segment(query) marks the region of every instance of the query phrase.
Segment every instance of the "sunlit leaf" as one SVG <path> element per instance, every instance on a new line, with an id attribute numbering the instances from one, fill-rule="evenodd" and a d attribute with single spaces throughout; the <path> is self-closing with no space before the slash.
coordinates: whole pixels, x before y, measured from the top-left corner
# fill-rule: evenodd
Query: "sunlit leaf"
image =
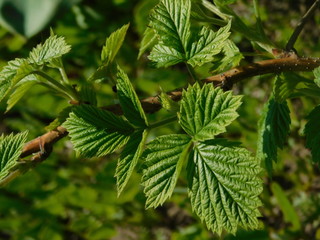
<path id="1" fill-rule="evenodd" d="M 0 138 L 0 183 L 16 166 L 16 165 L 20 163 L 17 161 L 22 151 L 23 146 L 26 141 L 28 133 L 27 131 L 23 132 L 15 135 L 11 134 L 7 136 L 1 135 Z"/>
<path id="2" fill-rule="evenodd" d="M 171 196 L 183 165 L 187 157 L 191 143 L 190 139 L 187 135 L 177 134 L 172 135 L 166 135 L 157 138 L 148 144 L 148 148 L 146 151 L 146 168 L 143 173 L 142 184 L 144 187 L 144 191 L 147 197 L 146 206 L 147 208 L 156 207 L 163 204 Z"/>
<path id="3" fill-rule="evenodd" d="M 223 92 L 223 90 L 219 88 L 214 88 L 212 84 L 206 84 L 201 88 L 197 83 L 193 86 L 189 86 L 188 89 L 183 91 L 183 97 L 181 103 L 179 121 L 182 127 L 193 139 L 202 141 L 215 138 L 214 136 L 225 131 L 227 126 L 238 117 L 237 109 L 241 103 L 241 96 L 233 96 L 231 92 Z"/>
<path id="4" fill-rule="evenodd" d="M 238 226 L 248 229 L 254 229 L 258 227 L 258 221 L 257 217 L 260 216 L 258 209 L 261 204 L 258 196 L 262 191 L 262 181 L 257 176 L 260 171 L 259 162 L 246 150 L 224 140 L 219 139 L 196 144 L 194 149 L 190 156 L 188 164 L 188 171 L 189 193 L 193 210 L 206 224 L 208 228 L 220 235 L 223 229 L 235 234 Z"/>
<path id="5" fill-rule="evenodd" d="M 130 136 L 133 132 L 132 126 L 121 118 L 107 111 L 105 111 L 93 106 L 83 104 L 79 106 L 74 107 L 69 117 L 63 125 L 68 131 L 75 149 L 76 150 L 86 157 L 101 156 L 111 153 L 120 148 L 129 140 Z"/>
<path id="6" fill-rule="evenodd" d="M 140 101 L 128 77 L 124 71 L 118 66 L 117 81 L 117 91 L 122 109 L 126 118 L 134 125 L 142 127 L 148 126 L 148 122 L 143 109 L 141 105 Z"/>
<path id="7" fill-rule="evenodd" d="M 117 164 L 116 173 L 115 175 L 117 179 L 117 183 L 118 195 L 119 196 L 128 182 L 133 171 L 138 162 L 139 159 L 142 153 L 145 142 L 147 135 L 147 131 L 138 131 L 134 133 L 133 133 L 123 150 Z"/>

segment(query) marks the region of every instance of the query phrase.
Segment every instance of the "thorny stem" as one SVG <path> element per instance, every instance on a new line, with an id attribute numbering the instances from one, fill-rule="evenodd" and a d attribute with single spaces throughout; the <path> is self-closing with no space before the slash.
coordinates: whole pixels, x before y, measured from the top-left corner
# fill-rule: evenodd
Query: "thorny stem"
<path id="1" fill-rule="evenodd" d="M 289 51 L 293 49 L 295 42 L 296 42 L 299 35 L 303 29 L 304 26 L 311 16 L 312 16 L 319 5 L 320 4 L 320 0 L 316 0 L 313 4 L 309 9 L 306 14 L 302 17 L 300 21 L 296 27 L 289 40 L 286 46 L 286 50 Z"/>

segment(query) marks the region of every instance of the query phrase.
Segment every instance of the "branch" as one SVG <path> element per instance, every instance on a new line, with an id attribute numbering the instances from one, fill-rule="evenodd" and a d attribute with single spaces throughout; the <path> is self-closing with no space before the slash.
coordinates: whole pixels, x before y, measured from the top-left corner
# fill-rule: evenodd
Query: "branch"
<path id="1" fill-rule="evenodd" d="M 291 56 L 283 58 L 277 59 L 265 60 L 241 67 L 237 67 L 225 72 L 224 73 L 209 77 L 203 80 L 203 82 L 210 83 L 221 86 L 224 88 L 232 86 L 235 83 L 250 77 L 271 73 L 279 73 L 287 71 L 311 71 L 315 68 L 320 66 L 320 59 L 316 58 L 299 58 L 293 54 Z M 37 153 L 31 160 L 36 161 L 43 160 L 47 158 L 52 148 L 53 144 L 68 134 L 66 129 L 60 126 L 56 129 L 45 134 L 27 143 L 24 147 L 20 157 L 22 158 Z M 161 104 L 158 96 L 153 96 L 141 100 L 142 106 L 146 113 L 155 113 L 161 109 Z M 178 89 L 167 93 L 170 98 L 175 101 L 179 101 L 182 96 L 182 89 Z M 123 114 L 119 104 L 112 105 L 102 108 L 119 115 Z"/>
<path id="2" fill-rule="evenodd" d="M 286 50 L 288 51 L 292 50 L 297 39 L 299 35 L 303 29 L 304 26 L 309 19 L 313 14 L 319 5 L 320 4 L 320 0 L 316 0 L 313 4 L 309 9 L 306 14 L 302 17 L 300 21 L 296 27 L 289 40 L 286 46 Z"/>

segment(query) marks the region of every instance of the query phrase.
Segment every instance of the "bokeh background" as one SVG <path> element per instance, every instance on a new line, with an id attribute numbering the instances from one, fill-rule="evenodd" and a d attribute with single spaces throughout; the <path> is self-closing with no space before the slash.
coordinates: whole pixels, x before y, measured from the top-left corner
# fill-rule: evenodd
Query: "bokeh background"
<path id="1" fill-rule="evenodd" d="M 192 212 L 187 194 L 186 179 L 183 173 L 172 197 L 165 205 L 156 209 L 144 210 L 145 198 L 140 184 L 141 170 L 139 165 L 121 196 L 117 198 L 114 174 L 116 165 L 116 154 L 101 158 L 86 159 L 75 154 L 67 137 L 56 144 L 50 157 L 31 171 L 15 180 L 5 187 L 0 189 L 0 239 L 27 240 L 98 240 L 106 239 L 119 240 L 216 239 L 253 239 L 257 240 L 278 239 L 320 239 L 320 172 L 318 166 L 312 164 L 309 150 L 305 149 L 305 138 L 302 133 L 308 113 L 319 103 L 318 98 L 293 98 L 289 102 L 292 117 L 291 131 L 287 146 L 279 152 L 279 160 L 272 179 L 263 174 L 264 188 L 261 198 L 263 203 L 260 229 L 255 231 L 239 230 L 236 237 L 225 233 L 220 237 L 211 233 Z M 50 35 L 50 28 L 57 34 L 63 36 L 72 47 L 72 51 L 63 58 L 68 77 L 76 84 L 80 84 L 93 73 L 100 63 L 100 52 L 107 36 L 125 24 L 131 22 L 124 44 L 119 53 L 116 60 L 128 74 L 138 93 L 141 98 L 157 94 L 161 89 L 168 91 L 185 85 L 189 72 L 181 65 L 166 69 L 155 69 L 147 58 L 148 52 L 137 60 L 142 35 L 148 23 L 148 12 L 159 1 L 151 0 L 0 0 L 0 68 L 15 57 L 27 57 L 30 50 Z M 63 99 L 50 93 L 47 89 L 36 86 L 11 110 L 5 114 L 5 103 L 0 103 L 0 132 L 5 134 L 28 130 L 30 140 L 46 132 L 45 128 L 68 103 Z M 238 141 L 254 153 L 256 149 L 257 137 L 257 127 L 262 108 L 272 90 L 272 75 L 255 77 L 239 83 L 232 90 L 244 95 L 239 119 L 230 126 L 224 137 Z M 260 0 L 259 4 L 262 20 L 267 36 L 280 48 L 284 47 L 298 21 L 312 3 L 312 0 L 292 0 L 276 1 Z M 300 55 L 318 57 L 320 53 L 320 10 L 311 18 L 295 46 Z M 263 55 L 240 33 L 232 33 L 231 37 L 244 55 L 241 65 L 263 59 Z M 255 21 L 252 1 L 238 0 L 231 6 L 250 27 Z M 103 106 L 115 103 L 112 87 L 107 81 L 93 85 L 98 92 L 98 105 Z M 175 124 L 152 131 L 150 139 L 158 135 L 180 131 L 179 127 Z M 151 122 L 156 121 L 169 114 L 162 110 L 155 114 L 147 115 Z M 202 77 L 210 76 L 209 67 L 197 69 L 197 74 Z M 313 77 L 308 72 L 305 77 Z"/>

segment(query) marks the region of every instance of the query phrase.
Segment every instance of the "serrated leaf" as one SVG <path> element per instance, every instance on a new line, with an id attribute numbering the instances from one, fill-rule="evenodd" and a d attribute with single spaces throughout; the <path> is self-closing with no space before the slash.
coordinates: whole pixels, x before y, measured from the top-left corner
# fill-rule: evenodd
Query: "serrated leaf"
<path id="1" fill-rule="evenodd" d="M 17 161 L 22 151 L 23 146 L 26 141 L 28 133 L 27 131 L 23 132 L 15 135 L 11 134 L 8 136 L 1 135 L 0 138 L 0 182 L 5 179 L 8 174 L 12 171 L 19 162 Z"/>
<path id="2" fill-rule="evenodd" d="M 175 48 L 165 46 L 163 45 L 157 44 L 152 50 L 149 56 L 148 57 L 151 61 L 155 62 L 155 66 L 159 68 L 162 67 L 167 67 L 185 61 L 185 57 L 184 54 L 181 53 L 174 49 Z"/>
<path id="3" fill-rule="evenodd" d="M 128 77 L 124 71 L 118 66 L 117 81 L 117 92 L 118 94 L 121 107 L 127 120 L 134 125 L 141 127 L 145 127 L 149 124 L 148 123 L 146 116 L 142 107 L 139 99 Z"/>
<path id="4" fill-rule="evenodd" d="M 320 162 L 320 111 L 320 106 L 316 106 L 310 113 L 308 117 L 308 121 L 305 127 L 304 132 L 306 136 L 306 147 L 310 149 L 311 149 L 312 159 L 313 162 L 319 164 Z"/>
<path id="5" fill-rule="evenodd" d="M 126 121 L 110 112 L 102 110 L 96 107 L 88 105 L 75 106 L 69 117 L 63 125 L 68 131 L 72 142 L 76 151 L 80 152 L 85 157 L 101 156 L 112 153 L 126 144 L 133 132 L 132 126 Z"/>
<path id="6" fill-rule="evenodd" d="M 189 193 L 193 210 L 206 224 L 208 228 L 220 235 L 223 229 L 234 234 L 239 226 L 248 229 L 254 229 L 258 227 L 258 221 L 257 217 L 260 216 L 258 209 L 261 204 L 258 196 L 262 191 L 262 181 L 257 177 L 260 171 L 259 162 L 251 156 L 250 152 L 224 140 L 212 140 L 208 142 L 199 143 L 194 147 L 194 151 L 190 155 L 188 165 L 188 171 Z"/>
<path id="7" fill-rule="evenodd" d="M 117 164 L 116 172 L 115 176 L 117 179 L 117 184 L 118 196 L 120 195 L 130 178 L 134 169 L 137 164 L 140 157 L 141 156 L 146 139 L 147 135 L 147 131 L 138 131 L 134 133 L 133 133 L 123 150 Z"/>
<path id="8" fill-rule="evenodd" d="M 144 187 L 144 193 L 147 195 L 146 208 L 155 207 L 163 204 L 165 200 L 171 196 L 183 165 L 188 155 L 191 142 L 191 139 L 187 135 L 181 134 L 174 134 L 172 135 L 167 135 L 159 137 L 149 143 L 146 152 L 146 168 L 143 173 L 142 184 Z"/>
<path id="9" fill-rule="evenodd" d="M 226 40 L 224 45 L 222 51 L 224 55 L 222 58 L 217 61 L 214 61 L 214 65 L 211 69 L 211 74 L 216 73 L 216 74 L 224 72 L 234 67 L 238 66 L 243 57 L 235 43 L 230 40 Z"/>
<path id="10" fill-rule="evenodd" d="M 190 34 L 190 24 L 189 20 L 190 16 L 191 3 L 190 0 L 174 0 L 176 1 L 168 0 L 163 0 L 151 11 L 150 18 L 150 24 L 153 29 L 157 32 L 163 45 L 169 46 L 179 52 L 184 53 L 187 47 Z"/>
<path id="11" fill-rule="evenodd" d="M 171 99 L 166 93 L 162 91 L 162 89 L 161 88 L 161 92 L 158 97 L 161 104 L 162 108 L 170 112 L 178 112 L 180 107 L 180 105 L 176 102 Z"/>
<path id="12" fill-rule="evenodd" d="M 282 103 L 275 101 L 274 97 L 272 96 L 265 106 L 262 116 L 259 128 L 259 134 L 257 154 L 257 158 L 264 160 L 267 171 L 271 174 L 272 172 L 272 165 L 273 161 L 277 162 L 277 150 L 278 148 L 282 149 L 287 139 L 289 133 L 291 120 L 290 119 L 290 111 L 288 107 L 286 102 L 282 102 Z"/>
<path id="13" fill-rule="evenodd" d="M 12 80 L 15 76 L 17 73 L 17 71 L 22 63 L 24 62 L 24 59 L 16 58 L 15 60 L 9 61 L 7 65 L 4 67 L 3 68 L 0 73 L 0 101 L 2 101 L 4 97 L 8 94 L 13 87 L 14 85 L 12 81 Z"/>
<path id="14" fill-rule="evenodd" d="M 148 27 L 147 27 L 143 35 L 143 37 L 141 41 L 141 44 L 139 49 L 139 53 L 137 58 L 140 59 L 140 58 L 144 52 L 148 49 L 152 47 L 156 44 L 157 40 L 157 37 L 153 29 Z"/>
<path id="15" fill-rule="evenodd" d="M 230 34 L 229 29 L 230 31 L 231 23 L 230 21 L 225 27 L 221 28 L 216 32 L 215 32 L 207 27 L 203 27 L 200 32 L 197 38 L 191 45 L 190 49 L 188 49 L 188 55 L 187 59 L 188 59 L 187 63 L 195 67 L 214 60 L 214 55 L 220 53 L 224 46 L 226 41 Z"/>
<path id="16" fill-rule="evenodd" d="M 319 88 L 320 86 L 320 67 L 318 67 L 314 69 L 313 72 L 313 73 L 315 77 L 314 81 Z"/>
<path id="17" fill-rule="evenodd" d="M 29 56 L 28 61 L 33 64 L 42 65 L 62 56 L 63 55 L 67 53 L 71 50 L 71 46 L 66 43 L 64 37 L 59 37 L 56 35 L 51 35 L 43 44 L 39 44 L 30 52 Z"/>
<path id="18" fill-rule="evenodd" d="M 83 85 L 80 90 L 79 93 L 81 101 L 87 104 L 94 105 L 92 106 L 97 106 L 97 102 L 96 93 L 95 89 L 92 86 L 88 85 Z"/>
<path id="19" fill-rule="evenodd" d="M 114 61 L 114 59 L 121 47 L 125 38 L 127 31 L 129 27 L 129 24 L 126 24 L 114 32 L 110 34 L 110 36 L 106 39 L 106 43 L 103 47 L 101 54 L 101 59 L 102 63 L 96 71 L 96 72 L 92 74 L 89 78 L 89 81 L 93 81 L 97 80 L 104 79 L 106 78 L 110 71 L 109 67 L 111 67 L 111 66 Z"/>
<path id="20" fill-rule="evenodd" d="M 227 126 L 238 117 L 237 109 L 241 104 L 241 96 L 233 96 L 231 91 L 225 92 L 219 88 L 215 88 L 210 84 L 205 84 L 202 88 L 197 84 L 188 87 L 187 91 L 183 90 L 179 118 L 179 122 L 182 127 L 194 140 L 199 141 L 213 139 L 215 135 L 219 134 L 225 131 Z"/>
<path id="21" fill-rule="evenodd" d="M 275 81 L 274 90 L 274 94 L 275 100 L 279 102 L 283 102 L 288 98 L 290 98 L 295 91 L 298 84 L 304 82 L 305 80 L 306 79 L 294 73 L 291 73 L 287 72 L 289 73 L 282 73 L 281 75 L 277 75 Z"/>
<path id="22" fill-rule="evenodd" d="M 66 107 L 61 111 L 59 113 L 56 119 L 55 119 L 47 126 L 45 128 L 46 131 L 50 131 L 53 130 L 64 123 L 69 116 L 70 113 L 73 107 L 71 106 L 67 106 L 69 107 Z"/>

